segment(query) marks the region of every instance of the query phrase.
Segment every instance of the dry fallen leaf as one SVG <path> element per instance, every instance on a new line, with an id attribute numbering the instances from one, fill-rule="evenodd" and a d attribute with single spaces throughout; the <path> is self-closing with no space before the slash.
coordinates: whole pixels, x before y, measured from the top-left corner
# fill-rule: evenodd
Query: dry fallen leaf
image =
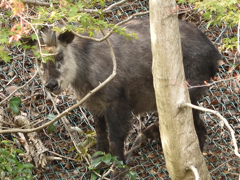
<path id="1" fill-rule="evenodd" d="M 10 86 L 6 87 L 6 90 L 10 93 L 11 93 L 18 88 L 16 87 L 18 86 L 12 85 L 14 86 Z"/>

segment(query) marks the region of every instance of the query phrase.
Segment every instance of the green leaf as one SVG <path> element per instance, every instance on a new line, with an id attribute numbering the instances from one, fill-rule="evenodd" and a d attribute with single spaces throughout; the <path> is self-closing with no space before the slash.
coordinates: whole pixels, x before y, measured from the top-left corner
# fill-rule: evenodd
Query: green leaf
<path id="1" fill-rule="evenodd" d="M 49 133 L 53 132 L 56 128 L 58 123 L 58 121 L 55 122 L 51 125 L 48 127 L 48 131 Z M 47 117 L 47 119 L 52 120 L 57 116 L 53 114 L 49 114 Z"/>
<path id="2" fill-rule="evenodd" d="M 109 165 L 112 159 L 112 156 L 109 152 L 108 154 L 102 157 L 102 161 L 106 164 Z"/>
<path id="3" fill-rule="evenodd" d="M 73 146 L 67 151 L 74 151 L 76 149 L 75 146 Z"/>
<path id="4" fill-rule="evenodd" d="M 32 176 L 29 171 L 29 174 L 24 177 L 25 179 L 30 180 L 34 178 Z"/>
<path id="5" fill-rule="evenodd" d="M 91 160 L 91 155 L 87 153 L 87 155 L 86 155 L 89 160 Z"/>
<path id="6" fill-rule="evenodd" d="M 15 153 L 19 154 L 20 153 L 24 153 L 21 149 L 17 149 L 16 148 Z"/>
<path id="7" fill-rule="evenodd" d="M 19 114 L 19 106 L 21 103 L 21 99 L 18 97 L 12 97 L 10 100 L 10 108 L 15 114 Z"/>
<path id="8" fill-rule="evenodd" d="M 9 141 L 5 140 L 2 140 L 1 143 L 6 144 L 4 145 L 9 146 Z"/>
<path id="9" fill-rule="evenodd" d="M 9 163 L 17 165 L 20 164 L 16 158 L 14 157 L 15 158 L 11 157 L 13 158 L 7 158 L 7 160 Z M 14 156 L 15 156 L 15 155 L 14 154 Z"/>
<path id="10" fill-rule="evenodd" d="M 3 171 L 1 171 L 0 175 L 1 175 L 1 179 L 5 179 L 5 177 L 6 173 Z M 0 169 L 1 170 L 1 167 Z"/>
<path id="11" fill-rule="evenodd" d="M 88 31 L 89 36 L 92 37 L 96 34 L 92 31 Z"/>
<path id="12" fill-rule="evenodd" d="M 10 152 L 7 150 L 3 148 L 0 149 L 0 154 L 5 156 L 9 156 Z"/>
<path id="13" fill-rule="evenodd" d="M 18 176 L 20 177 L 15 177 L 14 180 L 23 180 L 23 177 L 22 177 Z"/>
<path id="14" fill-rule="evenodd" d="M 131 170 L 128 172 L 128 174 L 131 180 L 136 180 L 137 173 L 135 171 Z"/>
<path id="15" fill-rule="evenodd" d="M 6 170 L 10 173 L 12 173 L 12 168 L 10 166 L 6 165 L 5 166 Z"/>
<path id="16" fill-rule="evenodd" d="M 23 164 L 19 163 L 17 168 L 17 172 L 21 172 L 24 168 Z"/>
<path id="17" fill-rule="evenodd" d="M 56 126 L 52 125 L 51 124 L 48 128 L 48 132 L 50 133 L 54 131 L 56 128 Z"/>
<path id="18" fill-rule="evenodd" d="M 53 114 L 49 114 L 47 117 L 47 119 L 52 120 L 57 116 Z"/>
<path id="19" fill-rule="evenodd" d="M 23 163 L 23 168 L 29 168 L 27 169 L 32 168 L 35 167 L 30 163 L 25 163 L 24 165 Z"/>
<path id="20" fill-rule="evenodd" d="M 20 172 L 24 175 L 27 175 L 31 173 L 31 172 L 30 168 L 27 168 L 23 170 Z"/>
<path id="21" fill-rule="evenodd" d="M 104 152 L 100 151 L 95 152 L 92 156 L 93 157 L 101 155 L 104 155 Z"/>
<path id="22" fill-rule="evenodd" d="M 99 177 L 93 172 L 91 174 L 91 179 L 89 180 L 95 180 Z"/>
<path id="23" fill-rule="evenodd" d="M 98 157 L 94 159 L 91 163 L 92 168 L 97 168 L 97 167 L 101 162 L 102 164 L 102 158 L 104 157 L 100 156 L 102 157 Z"/>
<path id="24" fill-rule="evenodd" d="M 6 55 L 1 58 L 7 63 L 10 63 L 12 58 L 11 56 Z"/>
<path id="25" fill-rule="evenodd" d="M 77 126 L 75 127 L 71 127 L 71 130 L 77 131 L 79 134 L 80 135 L 84 134 L 84 131 L 78 127 Z"/>
<path id="26" fill-rule="evenodd" d="M 96 131 L 88 130 L 86 133 L 87 136 L 95 136 L 96 135 Z"/>
<path id="27" fill-rule="evenodd" d="M 5 158 L 0 156 L 0 164 L 4 165 L 2 164 L 5 163 Z"/>

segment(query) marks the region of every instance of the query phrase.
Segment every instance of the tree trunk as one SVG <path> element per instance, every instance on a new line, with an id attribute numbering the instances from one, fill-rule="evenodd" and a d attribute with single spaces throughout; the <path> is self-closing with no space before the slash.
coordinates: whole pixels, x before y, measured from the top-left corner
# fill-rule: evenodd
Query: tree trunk
<path id="1" fill-rule="evenodd" d="M 192 164 L 197 170 L 201 180 L 209 180 L 211 177 L 206 167 L 204 159 L 200 150 L 198 141 L 194 126 L 191 108 L 181 108 L 181 103 L 190 102 L 189 94 L 187 88 L 185 78 L 183 65 L 178 21 L 176 13 L 177 7 L 174 0 L 150 0 L 150 25 L 152 46 L 153 62 L 152 68 L 154 80 L 154 85 L 158 110 L 159 115 L 160 133 L 164 154 L 168 171 L 172 180 L 185 180 L 194 179 L 194 174 L 189 168 Z"/>

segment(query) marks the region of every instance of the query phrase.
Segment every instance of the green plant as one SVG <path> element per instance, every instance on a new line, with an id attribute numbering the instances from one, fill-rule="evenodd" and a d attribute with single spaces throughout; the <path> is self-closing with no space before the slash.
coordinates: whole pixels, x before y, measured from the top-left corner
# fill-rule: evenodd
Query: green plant
<path id="1" fill-rule="evenodd" d="M 19 113 L 19 106 L 21 103 L 21 98 L 17 97 L 13 97 L 10 99 L 10 103 L 8 104 L 10 104 L 10 108 L 14 113 L 18 115 Z"/>
<path id="2" fill-rule="evenodd" d="M 130 178 L 128 179 L 134 180 L 136 179 L 136 175 L 137 175 L 135 171 L 131 170 L 127 165 L 123 164 L 123 162 L 118 160 L 116 156 L 112 156 L 110 153 L 106 154 L 103 152 L 99 151 L 95 153 L 94 153 L 92 157 L 93 157 L 93 161 L 92 159 L 91 164 L 88 168 L 93 171 L 91 174 L 91 180 L 94 180 L 98 178 L 99 177 L 95 174 L 98 173 L 99 175 L 100 169 L 98 168 L 101 163 L 104 166 L 112 168 L 120 168 L 125 169 L 126 173 L 126 175 Z M 106 168 L 102 174 L 104 174 L 101 176 L 103 176 L 109 172 L 113 171 L 112 169 Z"/>
<path id="3" fill-rule="evenodd" d="M 28 163 L 20 163 L 16 156 L 20 153 L 23 153 L 23 151 L 14 147 L 14 144 L 10 144 L 9 141 L 3 140 L 0 144 L 0 175 L 1 179 L 10 178 L 8 179 L 15 180 L 24 180 L 24 179 L 28 180 L 32 179 L 32 174 L 31 176 L 32 169 L 34 166 L 32 164 Z"/>
<path id="4" fill-rule="evenodd" d="M 96 144 L 96 138 L 95 140 L 96 132 L 94 131 L 88 130 L 86 133 L 79 128 L 77 127 L 71 127 L 71 129 L 77 131 L 79 134 L 81 138 L 81 142 L 78 145 L 79 150 L 81 153 L 82 154 L 77 154 L 75 158 L 78 160 L 81 160 L 83 156 L 84 157 L 88 157 L 86 158 L 91 159 L 91 154 L 90 156 L 88 149 L 89 151 L 89 148 Z M 69 151 L 72 151 L 76 149 L 74 145 L 73 147 L 70 148 Z"/>
<path id="5" fill-rule="evenodd" d="M 207 20 L 207 26 L 213 25 L 217 25 L 222 26 L 223 23 L 225 25 L 223 26 L 232 27 L 237 27 L 240 20 L 240 10 L 239 1 L 237 0 L 213 0 L 209 1 L 195 0 L 177 0 L 178 3 L 182 4 L 187 3 L 194 4 L 196 10 L 203 12 L 202 14 L 205 20 Z M 234 37 L 228 38 L 224 38 L 223 41 L 225 49 L 229 49 L 233 50 L 233 49 L 238 47 L 238 43 L 236 36 Z"/>
<path id="6" fill-rule="evenodd" d="M 29 48 L 29 46 L 20 41 L 23 36 L 33 40 L 39 40 L 39 35 L 36 31 L 41 29 L 43 25 L 47 25 L 53 27 L 53 30 L 57 32 L 73 31 L 80 34 L 84 34 L 86 36 L 93 37 L 95 33 L 103 30 L 111 30 L 115 33 L 119 33 L 119 35 L 124 35 L 128 39 L 132 37 L 136 38 L 136 34 L 132 33 L 126 33 L 124 28 L 120 28 L 114 24 L 109 23 L 105 21 L 105 16 L 104 9 L 108 6 L 105 4 L 105 0 L 92 1 L 88 1 L 77 0 L 73 1 L 67 0 L 62 0 L 50 1 L 50 3 L 45 3 L 45 5 L 42 3 L 36 4 L 35 9 L 31 13 L 25 8 L 25 4 L 18 0 L 7 0 L 0 3 L 1 13 L 2 11 L 2 16 L 0 16 L 1 25 L 0 32 L 0 58 L 6 62 L 10 62 L 11 58 L 8 50 L 9 46 L 20 46 L 23 48 Z M 37 57 L 41 57 L 43 61 L 49 60 L 48 52 L 44 52 L 44 51 L 40 53 L 34 55 Z M 56 24 L 61 24 L 61 26 L 56 26 Z"/>
<path id="7" fill-rule="evenodd" d="M 56 128 L 58 124 L 58 121 L 55 122 L 51 125 L 48 127 L 48 131 L 49 133 L 53 132 Z M 49 114 L 47 117 L 48 120 L 52 120 L 57 116 L 53 114 Z"/>

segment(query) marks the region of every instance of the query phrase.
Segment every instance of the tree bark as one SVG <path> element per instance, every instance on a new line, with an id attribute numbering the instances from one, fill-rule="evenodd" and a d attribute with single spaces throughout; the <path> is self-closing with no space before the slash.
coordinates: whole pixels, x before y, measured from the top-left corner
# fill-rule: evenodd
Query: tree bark
<path id="1" fill-rule="evenodd" d="M 206 167 L 204 159 L 200 150 L 198 141 L 194 126 L 191 108 L 185 107 L 181 107 L 181 103 L 190 102 L 189 93 L 187 89 L 184 72 L 182 57 L 180 38 L 177 15 L 176 16 L 177 7 L 174 0 L 150 0 L 150 26 L 152 46 L 153 62 L 152 68 L 154 80 L 154 85 L 159 116 L 160 132 L 162 144 L 164 154 L 168 171 L 172 180 L 185 180 L 194 179 L 194 173 L 189 168 L 192 164 L 197 170 L 201 180 L 209 180 L 211 177 Z"/>

